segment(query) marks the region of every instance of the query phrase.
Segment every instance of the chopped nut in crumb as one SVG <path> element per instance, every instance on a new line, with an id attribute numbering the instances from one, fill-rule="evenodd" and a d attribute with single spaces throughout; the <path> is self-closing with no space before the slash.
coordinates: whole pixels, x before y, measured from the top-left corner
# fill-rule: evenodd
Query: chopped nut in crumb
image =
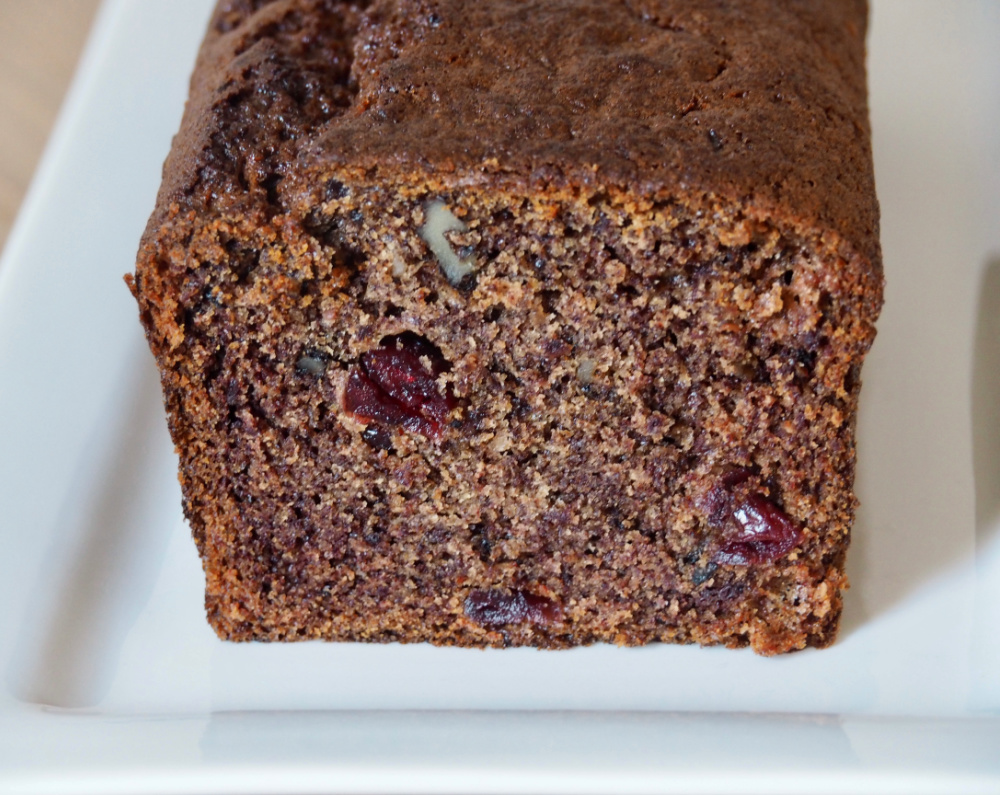
<path id="1" fill-rule="evenodd" d="M 463 232 L 467 230 L 466 224 L 459 219 L 440 201 L 431 201 L 425 209 L 426 221 L 419 231 L 421 236 L 437 259 L 449 283 L 456 287 L 475 270 L 475 260 L 471 257 L 463 258 L 456 254 L 445 235 L 453 231 Z"/>

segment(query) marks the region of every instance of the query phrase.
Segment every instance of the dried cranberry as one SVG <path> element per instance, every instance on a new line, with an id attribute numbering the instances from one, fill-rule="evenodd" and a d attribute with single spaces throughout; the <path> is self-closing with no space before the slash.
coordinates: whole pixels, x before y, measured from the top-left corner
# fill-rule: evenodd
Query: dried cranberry
<path id="1" fill-rule="evenodd" d="M 368 374 L 382 389 L 387 395 L 412 412 L 429 415 L 439 422 L 445 418 L 453 407 L 453 399 L 439 392 L 436 380 L 438 374 L 426 369 L 420 357 L 412 351 L 389 348 L 382 348 L 363 354 L 362 364 Z"/>
<path id="2" fill-rule="evenodd" d="M 733 510 L 732 516 L 740 530 L 739 535 L 725 541 L 713 557 L 713 562 L 735 565 L 757 565 L 778 560 L 802 542 L 803 533 L 793 520 L 772 502 L 761 495 L 751 494 Z"/>
<path id="3" fill-rule="evenodd" d="M 366 420 L 378 422 L 393 426 L 402 425 L 414 415 L 385 394 L 386 393 L 362 370 L 355 367 L 350 373 L 345 391 L 345 407 L 347 411 Z"/>
<path id="4" fill-rule="evenodd" d="M 709 491 L 703 504 L 708 516 L 709 523 L 717 528 L 725 525 L 732 514 L 733 500 L 733 489 L 743 484 L 753 476 L 754 472 L 748 467 L 732 467 L 723 473 L 714 487 Z"/>
<path id="5" fill-rule="evenodd" d="M 719 532 L 723 539 L 712 558 L 715 564 L 758 565 L 777 560 L 801 543 L 803 536 L 802 530 L 776 503 L 758 492 L 763 486 L 771 496 L 778 493 L 778 485 L 772 477 L 759 483 L 759 469 L 744 467 L 732 467 L 723 472 L 702 503 L 709 525 Z"/>
<path id="6" fill-rule="evenodd" d="M 435 377 L 449 370 L 450 366 L 438 347 L 425 338 L 411 332 L 406 332 L 395 337 L 388 338 L 382 341 L 380 348 L 393 347 L 410 352 L 419 358 L 426 358 Z"/>
<path id="7" fill-rule="evenodd" d="M 562 618 L 561 608 L 554 602 L 544 597 L 518 590 L 508 592 L 495 589 L 489 590 L 472 590 L 464 602 L 464 612 L 473 621 L 485 627 L 492 628 L 509 624 L 530 623 L 540 625 L 545 625 L 557 622 Z"/>
<path id="8" fill-rule="evenodd" d="M 753 470 L 746 467 L 735 467 L 726 471 L 721 478 L 722 485 L 727 489 L 731 489 L 746 482 L 753 474 Z"/>
<path id="9" fill-rule="evenodd" d="M 352 369 L 345 392 L 345 410 L 361 419 L 404 428 L 431 437 L 439 437 L 445 419 L 457 403 L 449 388 L 443 394 L 438 390 L 437 377 L 449 367 L 437 347 L 412 333 L 385 340 L 380 347 L 364 354 L 359 365 Z"/>

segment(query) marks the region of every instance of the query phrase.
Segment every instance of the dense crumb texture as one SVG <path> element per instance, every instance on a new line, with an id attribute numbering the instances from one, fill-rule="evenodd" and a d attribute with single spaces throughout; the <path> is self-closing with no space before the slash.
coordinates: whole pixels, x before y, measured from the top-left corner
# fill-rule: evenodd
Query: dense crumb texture
<path id="1" fill-rule="evenodd" d="M 864 82 L 865 4 L 858 2 L 669 2 L 665 0 L 373 0 L 230 0 L 218 6 L 192 82 L 192 93 L 131 283 L 162 378 L 171 431 L 180 456 L 185 509 L 206 568 L 208 619 L 224 639 L 416 641 L 477 646 L 674 642 L 744 645 L 768 655 L 832 642 L 840 613 L 844 558 L 854 513 L 854 426 L 862 360 L 872 342 L 883 291 Z"/>

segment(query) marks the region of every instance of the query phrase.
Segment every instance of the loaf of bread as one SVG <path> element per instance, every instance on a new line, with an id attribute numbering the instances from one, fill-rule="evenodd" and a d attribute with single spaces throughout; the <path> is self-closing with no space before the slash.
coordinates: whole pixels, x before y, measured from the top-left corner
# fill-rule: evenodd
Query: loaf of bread
<path id="1" fill-rule="evenodd" d="M 208 619 L 222 639 L 396 641 L 471 646 L 691 643 L 744 646 L 766 655 L 831 643 L 839 622 L 845 555 L 854 514 L 855 422 L 861 367 L 881 304 L 882 278 L 864 70 L 865 3 L 855 0 L 357 0 L 223 0 L 216 9 L 192 79 L 190 98 L 130 282 L 160 372 L 188 519 L 205 567 Z"/>

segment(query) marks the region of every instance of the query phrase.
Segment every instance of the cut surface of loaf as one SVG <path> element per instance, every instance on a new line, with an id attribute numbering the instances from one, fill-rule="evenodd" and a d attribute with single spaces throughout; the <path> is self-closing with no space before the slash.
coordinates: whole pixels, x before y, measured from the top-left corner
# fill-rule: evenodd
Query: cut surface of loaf
<path id="1" fill-rule="evenodd" d="M 189 102 L 130 283 L 161 375 L 170 429 L 179 454 L 185 511 L 204 563 L 208 620 L 224 639 L 401 641 L 474 646 L 679 642 L 744 646 L 769 655 L 832 642 L 841 610 L 845 555 L 854 514 L 855 419 L 862 361 L 873 340 L 883 285 L 863 71 L 866 6 L 860 2 L 669 2 L 665 0 L 373 0 L 226 0 L 217 7 L 195 71 Z"/>

